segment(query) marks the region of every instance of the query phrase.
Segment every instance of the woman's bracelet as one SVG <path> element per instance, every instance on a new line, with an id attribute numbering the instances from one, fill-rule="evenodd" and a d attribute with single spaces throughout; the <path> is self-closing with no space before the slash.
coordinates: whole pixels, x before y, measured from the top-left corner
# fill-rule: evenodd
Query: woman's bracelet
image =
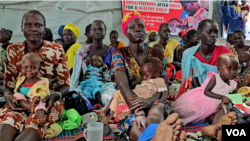
<path id="1" fill-rule="evenodd" d="M 54 92 L 54 94 L 59 94 L 60 95 L 60 99 L 58 100 L 59 102 L 62 98 L 62 94 L 59 92 Z"/>
<path id="2" fill-rule="evenodd" d="M 141 114 L 139 115 L 135 115 L 135 117 L 140 116 L 145 116 L 145 114 Z"/>

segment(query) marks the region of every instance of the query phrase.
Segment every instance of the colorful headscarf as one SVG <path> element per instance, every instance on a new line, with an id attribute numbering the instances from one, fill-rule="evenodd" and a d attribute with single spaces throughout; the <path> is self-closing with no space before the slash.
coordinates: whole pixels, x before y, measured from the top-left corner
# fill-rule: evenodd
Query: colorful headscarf
<path id="1" fill-rule="evenodd" d="M 188 30 L 183 30 L 179 32 L 178 35 L 182 40 L 183 36 L 187 34 L 188 32 Z"/>
<path id="2" fill-rule="evenodd" d="M 132 11 L 128 13 L 123 17 L 121 27 L 123 31 L 123 33 L 126 37 L 126 31 L 127 27 L 131 20 L 138 18 L 142 20 L 144 23 L 144 19 L 141 17 L 140 13 L 139 13 L 135 10 L 130 10 Z"/>
<path id="3" fill-rule="evenodd" d="M 66 25 L 61 25 L 58 30 L 58 33 L 61 38 L 61 31 L 65 26 Z"/>
<path id="4" fill-rule="evenodd" d="M 80 34 L 80 29 L 72 23 L 70 23 L 68 24 L 64 27 L 64 30 L 68 29 L 71 30 L 75 35 L 77 40 Z"/>
<path id="5" fill-rule="evenodd" d="M 150 35 L 155 32 L 156 34 L 158 33 L 154 30 L 150 30 L 152 31 L 149 31 L 148 36 L 148 39 Z"/>

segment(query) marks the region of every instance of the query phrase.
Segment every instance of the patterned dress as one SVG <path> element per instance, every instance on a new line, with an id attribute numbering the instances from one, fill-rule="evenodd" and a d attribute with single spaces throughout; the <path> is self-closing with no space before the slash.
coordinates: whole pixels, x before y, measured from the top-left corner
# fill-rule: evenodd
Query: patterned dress
<path id="1" fill-rule="evenodd" d="M 230 48 L 229 48 L 232 52 L 237 58 L 239 57 L 238 53 L 234 45 Z M 243 65 L 244 63 L 240 64 L 239 63 L 238 73 L 241 73 L 242 67 L 242 66 L 245 67 Z M 250 52 L 250 47 L 249 45 L 248 51 Z"/>
<path id="2" fill-rule="evenodd" d="M 182 121 L 183 125 L 190 123 L 204 122 L 204 119 L 213 114 L 221 102 L 221 99 L 217 99 L 206 96 L 204 93 L 205 90 L 212 77 L 215 76 L 216 82 L 216 84 L 211 91 L 212 92 L 218 95 L 224 96 L 227 94 L 232 93 L 236 88 L 237 84 L 234 80 L 229 80 L 230 82 L 229 84 L 225 83 L 221 78 L 220 75 L 213 72 L 209 72 L 206 79 L 202 84 L 201 87 L 198 87 L 194 89 L 190 90 L 186 92 L 177 99 L 171 106 L 172 113 L 173 112 L 178 113 L 179 117 Z"/>
<path id="3" fill-rule="evenodd" d="M 242 16 L 240 12 L 238 11 L 240 11 L 240 7 L 238 6 L 224 6 L 224 2 L 221 6 L 221 12 L 223 24 L 228 33 L 234 32 L 237 29 L 243 29 L 241 30 L 245 31 L 244 24 L 244 18 L 240 19 Z"/>
<path id="4" fill-rule="evenodd" d="M 47 78 L 56 77 L 56 82 L 60 86 L 64 85 L 69 86 L 70 80 L 68 67 L 64 51 L 61 45 L 47 41 L 43 41 L 43 44 L 38 53 L 38 54 L 42 59 L 41 67 L 39 72 L 38 77 L 43 77 Z M 17 81 L 21 76 L 21 61 L 23 57 L 26 53 L 26 41 L 22 42 L 16 43 L 9 46 L 6 51 L 6 55 L 5 64 L 6 64 L 5 73 L 4 87 L 12 88 L 14 89 Z M 36 122 L 36 114 L 32 113 L 28 115 L 24 112 L 17 112 L 10 110 L 8 104 L 0 109 L 0 124 L 6 124 L 10 125 L 15 128 L 20 132 L 27 128 L 33 128 L 37 130 L 40 135 L 41 139 L 46 135 L 44 131 Z M 64 108 L 64 100 L 61 100 L 54 103 L 53 107 L 50 113 L 46 115 L 46 122 L 45 126 L 48 127 L 48 125 L 55 123 L 61 116 L 63 112 Z M 54 85 L 50 85 L 50 91 L 52 95 L 54 90 Z"/>
<path id="5" fill-rule="evenodd" d="M 4 60 L 5 58 L 6 52 L 2 46 L 1 45 L 0 43 L 0 71 L 3 72 L 4 72 L 4 68 L 5 68 L 4 64 Z"/>
<path id="6" fill-rule="evenodd" d="M 142 79 L 141 78 L 140 66 L 139 65 L 133 56 L 131 51 L 130 51 L 129 47 L 126 47 L 117 49 L 113 52 L 112 59 L 111 70 L 112 68 L 112 73 L 113 75 L 115 71 L 121 71 L 125 72 L 127 77 L 128 77 L 129 85 L 131 90 L 134 89 L 137 84 L 140 84 Z M 121 125 L 121 129 L 126 132 L 127 132 L 130 127 L 135 124 L 135 115 L 131 112 L 125 119 L 120 122 Z M 165 60 L 164 57 L 163 53 L 161 50 L 154 48 L 148 47 L 149 52 L 148 56 L 151 57 L 155 57 L 159 58 L 162 62 L 163 67 L 164 65 Z M 169 103 L 164 104 L 166 105 L 167 110 L 169 110 L 170 105 L 168 105 Z M 164 70 L 161 75 L 162 77 L 167 74 L 166 73 Z"/>

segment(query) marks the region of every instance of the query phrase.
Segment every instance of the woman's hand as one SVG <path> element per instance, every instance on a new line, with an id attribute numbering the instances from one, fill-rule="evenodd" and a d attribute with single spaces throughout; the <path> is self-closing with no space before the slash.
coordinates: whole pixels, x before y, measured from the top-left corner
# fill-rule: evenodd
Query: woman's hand
<path id="1" fill-rule="evenodd" d="M 45 113 L 46 111 L 46 114 L 50 113 L 52 109 L 54 102 L 58 101 L 60 99 L 60 95 L 58 94 L 53 94 L 46 96 L 43 101 L 46 102 L 46 108 L 47 106 Z"/>
<path id="2" fill-rule="evenodd" d="M 227 98 L 229 97 L 224 96 L 221 100 L 222 100 L 222 103 L 226 104 L 227 103 L 231 103 L 231 99 Z"/>
<path id="3" fill-rule="evenodd" d="M 152 104 L 154 101 L 153 102 L 148 99 L 138 98 L 132 101 L 131 102 L 129 106 L 130 106 L 130 110 L 132 111 L 138 109 L 139 110 L 146 109 L 150 108 Z"/>
<path id="4" fill-rule="evenodd" d="M 9 94 L 4 94 L 4 99 L 5 97 L 6 102 L 10 108 L 11 110 L 16 111 L 22 111 L 26 109 L 24 108 L 18 107 L 13 103 L 15 99 L 14 99 L 13 95 Z"/>
<path id="5" fill-rule="evenodd" d="M 146 124 L 146 119 L 145 115 L 143 116 L 136 116 L 135 121 L 137 125 L 139 130 L 142 128 L 146 129 L 145 122 Z"/>
<path id="6" fill-rule="evenodd" d="M 138 111 L 138 109 L 136 109 L 135 112 L 135 117 L 136 115 L 135 121 L 137 125 L 139 130 L 141 129 L 142 126 L 145 130 L 146 128 L 145 124 L 146 122 L 146 117 L 144 111 Z"/>
<path id="7" fill-rule="evenodd" d="M 99 81 L 108 82 L 112 82 L 105 77 L 103 72 L 98 72 L 101 74 L 97 77 L 99 77 L 101 78 L 97 80 Z"/>
<path id="8" fill-rule="evenodd" d="M 88 76 L 91 76 L 90 72 L 92 71 L 88 70 L 87 70 L 84 75 L 84 80 L 89 79 L 91 78 Z"/>

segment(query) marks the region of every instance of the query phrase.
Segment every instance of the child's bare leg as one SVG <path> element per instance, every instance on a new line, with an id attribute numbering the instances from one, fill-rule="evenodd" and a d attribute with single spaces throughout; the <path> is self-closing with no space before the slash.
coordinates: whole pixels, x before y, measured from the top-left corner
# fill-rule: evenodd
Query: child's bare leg
<path id="1" fill-rule="evenodd" d="M 107 116 L 110 110 L 110 108 L 109 108 L 111 103 L 113 99 L 113 97 L 110 101 L 108 106 L 103 110 L 92 110 L 95 112 L 99 114 L 102 114 L 103 116 Z"/>
<path id="2" fill-rule="evenodd" d="M 38 109 L 37 111 L 36 109 L 37 120 L 38 124 L 42 127 L 44 127 L 45 123 L 45 111 L 42 109 Z"/>
<path id="3" fill-rule="evenodd" d="M 160 122 L 164 121 L 165 105 L 161 103 L 160 103 L 156 105 L 154 105 L 152 106 L 149 111 L 148 114 L 146 121 L 146 127 L 153 123 L 162 123 Z"/>
<path id="4" fill-rule="evenodd" d="M 42 102 L 41 99 L 38 104 L 35 105 L 38 105 L 34 108 L 35 110 L 35 112 L 37 116 L 37 123 L 42 127 L 44 127 L 45 123 L 45 102 Z M 40 99 L 40 97 L 38 98 Z M 32 102 L 33 104 L 33 101 Z"/>
<path id="5" fill-rule="evenodd" d="M 102 108 L 104 106 L 102 104 L 100 92 L 99 92 L 95 94 L 95 98 L 98 103 L 93 106 L 97 108 Z"/>
<path id="6" fill-rule="evenodd" d="M 113 110 L 107 119 L 109 124 L 114 124 L 115 122 L 114 117 L 114 113 Z"/>

